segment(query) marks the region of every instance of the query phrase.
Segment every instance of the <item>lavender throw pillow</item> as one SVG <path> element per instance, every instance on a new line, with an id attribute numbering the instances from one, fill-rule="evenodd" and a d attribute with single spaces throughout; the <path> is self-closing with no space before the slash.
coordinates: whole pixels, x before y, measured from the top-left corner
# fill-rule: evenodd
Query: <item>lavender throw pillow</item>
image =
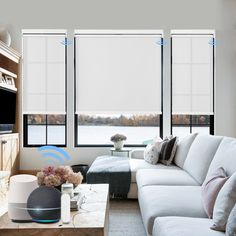
<path id="1" fill-rule="evenodd" d="M 206 179 L 205 180 L 202 186 L 202 193 L 203 205 L 206 212 L 209 218 L 212 218 L 213 216 L 213 211 L 215 203 L 217 197 L 219 192 L 225 183 L 228 179 L 224 170 L 221 166 L 220 168 L 216 169 L 216 171 L 210 176 Z"/>

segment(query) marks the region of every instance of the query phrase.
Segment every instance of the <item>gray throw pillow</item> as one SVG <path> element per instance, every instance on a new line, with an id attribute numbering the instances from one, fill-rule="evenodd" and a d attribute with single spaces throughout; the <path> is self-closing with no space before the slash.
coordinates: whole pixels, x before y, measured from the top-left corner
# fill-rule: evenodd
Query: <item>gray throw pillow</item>
<path id="1" fill-rule="evenodd" d="M 216 199 L 213 212 L 213 224 L 211 228 L 212 229 L 220 231 L 225 231 L 226 227 L 226 224 L 228 220 L 229 215 L 234 206 L 236 202 L 236 171 L 226 182 L 222 188 L 221 189 Z"/>
<path id="2" fill-rule="evenodd" d="M 227 222 L 226 229 L 226 236 L 236 236 L 236 205 L 235 205 L 230 214 Z"/>

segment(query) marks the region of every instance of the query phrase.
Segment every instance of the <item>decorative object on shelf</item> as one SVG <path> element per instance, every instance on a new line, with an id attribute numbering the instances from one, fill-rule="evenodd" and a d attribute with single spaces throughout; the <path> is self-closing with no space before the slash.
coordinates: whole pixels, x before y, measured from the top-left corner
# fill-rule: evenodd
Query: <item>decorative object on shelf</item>
<path id="1" fill-rule="evenodd" d="M 60 188 L 63 183 L 70 183 L 74 185 L 75 186 L 77 186 L 82 183 L 83 177 L 81 173 L 80 172 L 76 173 L 68 166 L 61 166 L 57 167 L 49 166 L 44 168 L 39 172 L 37 173 L 38 183 L 39 185 L 43 186 L 43 185 L 51 187 L 56 187 L 57 189 L 61 189 Z"/>
<path id="2" fill-rule="evenodd" d="M 6 83 L 6 81 L 2 73 L 0 71 L 0 85 L 3 86 L 1 85 Z"/>
<path id="3" fill-rule="evenodd" d="M 4 77 L 3 75 L 0 71 L 0 86 L 11 90 L 17 91 L 14 80 L 14 78 L 10 76 L 5 75 Z"/>
<path id="4" fill-rule="evenodd" d="M 7 29 L 2 27 L 1 29 L 0 27 L 0 40 L 5 43 L 9 48 L 11 44 L 11 38 L 10 34 L 7 30 Z"/>
<path id="5" fill-rule="evenodd" d="M 10 86 L 13 86 L 15 88 L 14 78 L 10 76 L 5 76 L 6 83 Z"/>
<path id="6" fill-rule="evenodd" d="M 113 142 L 114 146 L 114 148 L 117 150 L 122 150 L 122 149 L 124 145 L 124 141 L 128 138 L 124 135 L 120 134 L 116 134 L 114 135 L 109 139 Z"/>

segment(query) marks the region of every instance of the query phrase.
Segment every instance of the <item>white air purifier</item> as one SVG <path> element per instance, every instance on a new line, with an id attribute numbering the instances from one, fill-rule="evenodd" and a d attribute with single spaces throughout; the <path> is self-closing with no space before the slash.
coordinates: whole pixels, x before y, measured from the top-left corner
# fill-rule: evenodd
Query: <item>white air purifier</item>
<path id="1" fill-rule="evenodd" d="M 37 177 L 32 175 L 20 174 L 22 175 L 16 175 L 11 177 L 10 180 L 9 192 L 8 203 L 8 214 L 10 219 L 15 222 L 23 222 L 32 221 L 32 219 L 27 210 L 27 201 L 29 196 L 38 186 Z"/>

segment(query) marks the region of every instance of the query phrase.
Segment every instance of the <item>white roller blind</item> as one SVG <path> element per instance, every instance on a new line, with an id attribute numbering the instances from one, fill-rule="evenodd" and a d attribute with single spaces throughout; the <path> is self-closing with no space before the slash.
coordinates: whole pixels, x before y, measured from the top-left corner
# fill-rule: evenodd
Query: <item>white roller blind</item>
<path id="1" fill-rule="evenodd" d="M 158 113 L 162 113 L 161 104 L 161 86 L 162 68 L 161 57 L 162 53 L 161 46 L 161 34 L 151 35 L 139 35 L 135 34 L 117 35 L 113 34 L 101 35 L 97 34 L 91 35 L 76 35 L 76 114 L 86 113 L 99 114 L 103 113 L 110 114 Z"/>
<path id="2" fill-rule="evenodd" d="M 65 77 L 65 45 L 62 44 L 65 40 L 65 34 L 23 34 L 23 113 L 28 114 L 65 114 L 65 84 L 66 86 Z"/>
<path id="3" fill-rule="evenodd" d="M 213 45 L 213 35 L 172 35 L 172 114 L 193 114 L 209 115 L 213 114 Z"/>

